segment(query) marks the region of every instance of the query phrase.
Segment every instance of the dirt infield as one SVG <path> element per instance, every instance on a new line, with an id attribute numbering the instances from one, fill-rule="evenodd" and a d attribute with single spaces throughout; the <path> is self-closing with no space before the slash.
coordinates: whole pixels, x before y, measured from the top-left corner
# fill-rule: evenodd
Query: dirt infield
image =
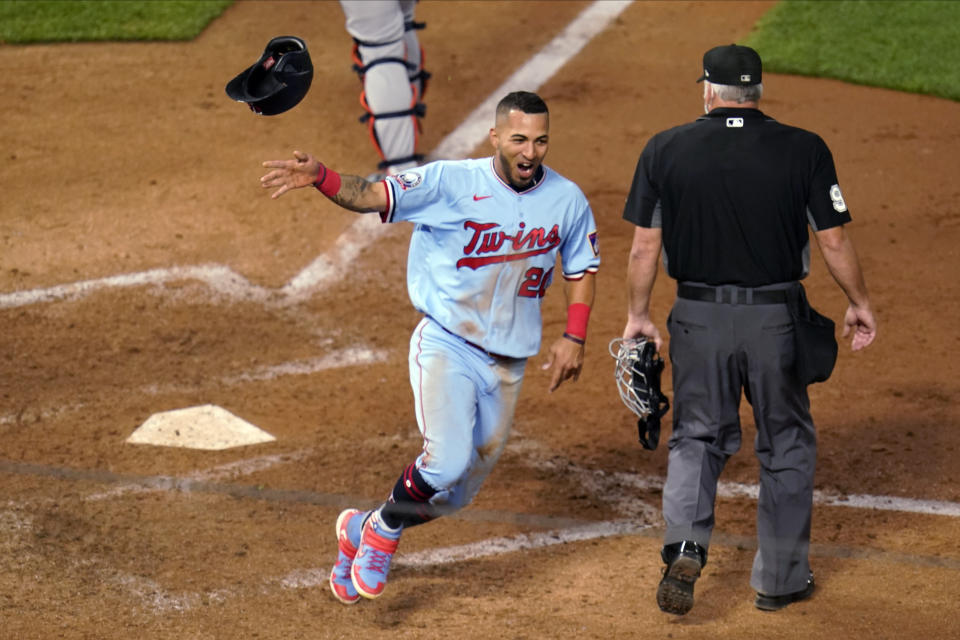
<path id="1" fill-rule="evenodd" d="M 347 608 L 333 599 L 325 581 L 335 555 L 334 523 L 340 508 L 377 504 L 420 447 L 407 379 L 407 340 L 418 319 L 407 300 L 404 274 L 409 226 L 378 229 L 305 190 L 273 202 L 259 186 L 260 161 L 307 149 L 343 171 L 366 175 L 378 161 L 363 130 L 341 12 L 332 2 L 239 2 L 191 43 L 1 46 L 0 363 L 0 638 L 528 638 L 948 638 L 960 628 L 960 484 L 954 476 L 960 441 L 960 331 L 960 185 L 960 103 L 822 80 L 766 74 L 764 111 L 785 122 L 814 129 L 831 145 L 854 222 L 851 226 L 882 325 L 876 345 L 855 355 L 843 347 L 833 380 L 810 390 L 821 441 L 812 552 L 819 587 L 813 599 L 772 615 L 755 610 L 748 581 L 753 549 L 756 467 L 749 445 L 728 464 L 714 545 L 691 614 L 679 619 L 660 613 L 653 598 L 659 574 L 659 481 L 665 472 L 666 448 L 643 452 L 632 419 L 616 395 L 606 343 L 625 323 L 624 279 L 631 228 L 619 218 L 638 153 L 651 133 L 696 117 L 701 108 L 696 79 L 704 49 L 741 38 L 770 2 L 636 2 L 540 89 L 552 112 L 550 165 L 582 186 L 598 218 L 603 259 L 585 372 L 579 381 L 549 395 L 541 356 L 531 360 L 510 446 L 474 504 L 459 514 L 407 532 L 384 597 Z M 423 149 L 434 148 L 513 72 L 573 20 L 588 2 L 426 2 L 420 6 L 430 83 Z M 308 42 L 318 72 L 306 101 L 282 117 L 258 118 L 223 94 L 227 79 L 254 60 L 270 36 L 298 34 Z M 219 405 L 277 437 L 273 443 L 214 452 L 126 444 L 125 439 L 153 413 L 209 403 Z M 845 301 L 816 255 L 807 290 L 820 310 L 839 320 Z M 562 332 L 563 296 L 557 285 L 545 300 L 545 334 Z M 670 280 L 659 278 L 652 311 L 662 328 L 673 296 Z M 752 419 L 743 403 L 744 442 L 752 441 Z"/>

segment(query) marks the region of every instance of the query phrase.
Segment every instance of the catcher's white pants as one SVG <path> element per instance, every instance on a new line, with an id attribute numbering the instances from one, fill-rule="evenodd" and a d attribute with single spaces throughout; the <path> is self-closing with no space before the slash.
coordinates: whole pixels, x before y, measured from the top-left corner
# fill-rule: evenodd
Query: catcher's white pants
<path id="1" fill-rule="evenodd" d="M 351 36 L 366 43 L 386 43 L 375 46 L 359 45 L 358 52 L 365 66 L 379 59 L 394 58 L 405 60 L 419 69 L 421 52 L 416 30 L 405 31 L 405 23 L 414 20 L 415 0 L 341 0 L 340 4 L 346 18 L 346 29 Z M 418 81 L 411 84 L 410 76 L 414 74 L 405 65 L 391 62 L 375 65 L 369 68 L 363 77 L 365 100 L 372 114 L 397 112 L 410 109 L 414 101 L 414 92 L 423 93 Z M 414 116 L 377 119 L 374 114 L 374 126 L 380 151 L 385 160 L 410 157 L 415 153 L 417 142 L 416 120 Z M 389 166 L 388 173 L 395 174 L 416 165 L 415 160 Z"/>
<path id="2" fill-rule="evenodd" d="M 467 505 L 474 497 L 501 454 L 508 438 L 524 374 L 526 359 L 510 359 L 493 357 L 445 330 L 432 318 L 426 317 L 417 326 L 410 341 L 409 366 L 417 422 L 424 441 L 423 450 L 415 462 L 421 475 L 438 492 L 430 502 L 458 509 Z"/>

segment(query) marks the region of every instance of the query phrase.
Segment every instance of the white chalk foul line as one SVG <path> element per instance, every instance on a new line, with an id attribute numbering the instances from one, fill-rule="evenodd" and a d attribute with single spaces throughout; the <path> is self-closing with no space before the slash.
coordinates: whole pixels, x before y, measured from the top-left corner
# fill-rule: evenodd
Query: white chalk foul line
<path id="1" fill-rule="evenodd" d="M 923 500 L 889 496 L 877 496 L 861 494 L 845 495 L 831 494 L 819 491 L 814 491 L 814 503 L 826 506 L 859 508 L 866 509 L 956 517 L 960 517 L 960 504 L 952 502 Z"/>
<path id="2" fill-rule="evenodd" d="M 201 282 L 216 293 L 233 300 L 284 305 L 299 302 L 310 296 L 318 286 L 340 274 L 358 254 L 387 228 L 376 215 L 361 215 L 338 239 L 329 255 L 321 255 L 281 288 L 275 289 L 256 285 L 227 266 L 215 264 L 161 268 L 88 280 L 45 288 L 0 294 L 0 309 L 13 308 L 47 302 L 79 299 L 100 290 L 164 284 L 188 280 Z"/>
<path id="3" fill-rule="evenodd" d="M 814 490 L 814 504 L 824 506 L 853 508 L 956 517 L 960 517 L 960 503 L 879 495 L 857 494 L 846 495 Z M 662 489 L 664 482 L 663 478 L 651 476 L 640 476 L 628 473 L 617 473 L 605 474 L 602 470 L 595 472 L 606 476 L 615 484 L 623 486 L 632 486 L 644 489 Z M 720 481 L 718 485 L 717 496 L 725 498 L 747 498 L 757 501 L 759 494 L 759 485 Z"/>
<path id="4" fill-rule="evenodd" d="M 635 535 L 653 526 L 648 524 L 641 524 L 631 521 L 607 521 L 553 531 L 494 538 L 467 544 L 396 555 L 392 566 L 422 569 L 510 553 L 523 550 L 533 550 L 563 544 L 623 535 Z M 312 588 L 326 585 L 330 574 L 329 568 L 295 570 L 277 580 L 283 588 L 292 589 Z"/>
<path id="5" fill-rule="evenodd" d="M 309 297 L 319 286 L 340 274 L 359 253 L 385 231 L 387 225 L 380 224 L 378 216 L 366 214 L 359 217 L 338 240 L 330 255 L 321 255 L 282 287 L 276 290 L 255 285 L 225 265 L 212 264 L 164 268 L 119 275 L 44 288 L 0 294 L 0 309 L 14 308 L 39 303 L 78 299 L 103 289 L 156 285 L 185 280 L 199 281 L 221 295 L 237 300 L 284 305 L 297 303 Z M 508 92 L 521 89 L 535 91 L 580 51 L 594 37 L 609 25 L 633 0 L 595 1 L 549 43 L 512 75 L 472 112 L 465 121 L 445 138 L 430 155 L 430 159 L 465 157 L 486 138 L 492 113 L 499 99 Z"/>
<path id="6" fill-rule="evenodd" d="M 293 361 L 272 365 L 265 365 L 249 371 L 220 377 L 216 381 L 216 386 L 229 387 L 247 383 L 272 380 L 287 376 L 308 375 L 330 369 L 373 364 L 385 361 L 387 357 L 387 351 L 370 349 L 365 347 L 351 347 L 334 351 L 319 357 Z M 149 384 L 138 390 L 141 394 L 152 395 L 197 390 L 198 384 L 192 383 L 188 385 L 171 384 L 167 385 Z"/>
<path id="7" fill-rule="evenodd" d="M 204 283 L 217 292 L 233 298 L 262 302 L 267 301 L 272 295 L 271 290 L 251 284 L 247 279 L 225 266 L 212 264 L 193 266 L 162 268 L 83 281 L 40 289 L 29 290 L 0 294 L 0 309 L 13 308 L 47 302 L 78 299 L 103 289 L 132 287 L 150 285 L 159 285 L 174 281 L 196 280 Z"/>
<path id="8" fill-rule="evenodd" d="M 520 460 L 528 466 L 540 469 L 555 469 L 563 465 L 563 472 L 575 475 L 580 484 L 593 495 L 610 504 L 625 516 L 640 517 L 649 520 L 652 508 L 624 489 L 630 487 L 641 490 L 662 490 L 664 482 L 662 477 L 622 472 L 608 472 L 601 469 L 585 469 L 564 461 L 541 443 L 528 439 L 516 438 L 520 435 L 515 428 L 513 435 L 515 439 L 506 446 L 508 451 L 518 454 Z M 960 503 L 879 495 L 857 494 L 844 495 L 814 490 L 814 504 L 825 506 L 855 508 L 956 517 L 960 517 Z M 718 485 L 717 496 L 725 498 L 745 498 L 757 500 L 759 496 L 759 485 L 721 481 Z M 655 515 L 659 518 L 659 510 L 655 509 Z"/>
<path id="9" fill-rule="evenodd" d="M 286 376 L 297 375 L 309 375 L 327 369 L 373 364 L 385 361 L 388 354 L 382 350 L 371 349 L 364 347 L 351 347 L 331 352 L 319 357 L 260 367 L 252 371 L 230 376 L 225 376 L 220 379 L 220 385 L 229 386 L 250 382 L 271 380 Z"/>
<path id="10" fill-rule="evenodd" d="M 307 299 L 321 285 L 334 279 L 345 272 L 350 263 L 359 255 L 361 251 L 386 232 L 390 225 L 381 223 L 378 215 L 364 214 L 359 216 L 337 240 L 330 256 L 324 254 L 319 256 L 278 291 L 283 303 L 290 304 Z"/>
<path id="11" fill-rule="evenodd" d="M 429 154 L 428 159 L 453 159 L 465 157 L 486 139 L 490 126 L 491 115 L 500 99 L 508 93 L 519 90 L 536 91 L 565 64 L 579 53 L 588 42 L 605 28 L 631 4 L 632 0 L 620 1 L 604 1 L 594 2 L 583 11 L 559 34 L 539 52 L 498 87 L 487 99 L 474 109 L 462 124 L 441 142 L 434 151 Z"/>
<path id="12" fill-rule="evenodd" d="M 623 535 L 635 535 L 640 532 L 652 528 L 654 524 L 645 524 L 630 520 L 620 520 L 594 523 L 565 529 L 545 532 L 493 538 L 468 544 L 437 549 L 431 549 L 397 556 L 396 565 L 417 568 L 423 568 L 465 561 L 524 550 L 532 550 L 562 544 Z"/>

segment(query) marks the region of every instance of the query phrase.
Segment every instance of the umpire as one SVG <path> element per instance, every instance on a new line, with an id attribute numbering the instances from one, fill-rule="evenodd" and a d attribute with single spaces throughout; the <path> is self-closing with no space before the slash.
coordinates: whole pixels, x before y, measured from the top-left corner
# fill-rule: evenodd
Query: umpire
<path id="1" fill-rule="evenodd" d="M 629 306 L 624 338 L 648 337 L 660 347 L 662 339 L 648 312 L 662 245 L 667 274 L 678 281 L 677 298 L 668 320 L 674 401 L 673 430 L 669 443 L 668 472 L 663 492 L 664 540 L 661 556 L 666 566 L 656 595 L 660 609 L 679 616 L 692 609 L 694 584 L 704 566 L 714 523 L 714 506 L 718 480 L 728 458 L 741 448 L 739 409 L 741 389 L 753 410 L 757 433 L 754 448 L 761 467 L 757 523 L 758 545 L 751 576 L 756 608 L 772 611 L 809 597 L 815 588 L 808 557 L 817 438 L 809 409 L 808 378 L 796 364 L 819 346 L 798 340 L 797 299 L 806 302 L 800 282 L 809 272 L 809 224 L 829 271 L 849 299 L 842 336 L 852 335 L 854 352 L 872 343 L 878 329 L 856 253 L 843 226 L 851 220 L 839 186 L 832 155 L 819 135 L 780 123 L 760 111 L 762 67 L 759 55 L 749 47 L 728 44 L 708 50 L 703 58 L 704 117 L 653 136 L 640 155 L 623 217 L 636 226 L 628 267 Z M 837 348 L 831 325 L 826 338 Z M 825 369 L 833 367 L 834 350 Z"/>

